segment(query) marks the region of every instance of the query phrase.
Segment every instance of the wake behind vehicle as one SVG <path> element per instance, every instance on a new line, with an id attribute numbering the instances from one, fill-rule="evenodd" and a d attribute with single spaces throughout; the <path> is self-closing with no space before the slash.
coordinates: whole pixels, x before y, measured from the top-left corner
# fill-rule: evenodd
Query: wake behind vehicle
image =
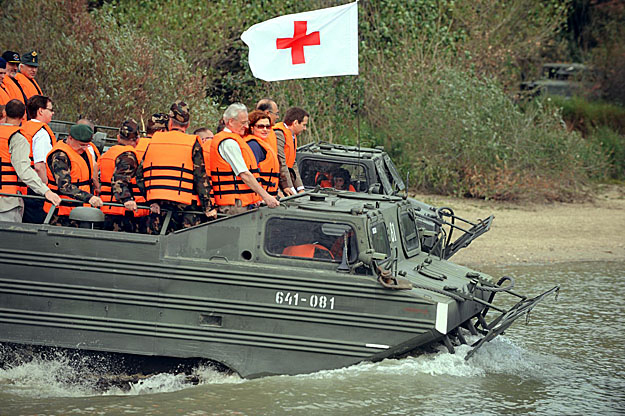
<path id="1" fill-rule="evenodd" d="M 158 357 L 199 358 L 219 363 L 246 378 L 278 374 L 301 374 L 404 355 L 442 341 L 452 353 L 455 346 L 465 342 L 465 334 L 483 335 L 470 354 L 514 323 L 547 295 L 558 290 L 557 286 L 532 298 L 513 293 L 511 279 L 495 280 L 487 275 L 456 264 L 422 249 L 418 211 L 410 200 L 391 195 L 328 190 L 305 192 L 282 200 L 278 209 L 264 207 L 165 235 L 147 235 L 99 230 L 99 210 L 81 207 L 72 211 L 73 218 L 84 222 L 85 228 L 0 222 L 0 264 L 0 342 Z M 493 304 L 496 293 L 510 295 L 519 301 L 507 310 Z M 487 322 L 494 310 L 499 315 Z"/>

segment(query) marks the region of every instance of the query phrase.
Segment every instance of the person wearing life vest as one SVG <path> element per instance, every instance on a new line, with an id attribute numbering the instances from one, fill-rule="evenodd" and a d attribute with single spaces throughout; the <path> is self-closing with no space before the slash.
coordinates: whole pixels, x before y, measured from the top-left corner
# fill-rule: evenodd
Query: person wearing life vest
<path id="1" fill-rule="evenodd" d="M 7 72 L 6 68 L 7 64 L 6 60 L 0 56 L 0 106 L 4 106 L 11 99 L 10 94 L 7 88 L 3 83 L 5 77 Z"/>
<path id="2" fill-rule="evenodd" d="M 249 115 L 249 130 L 251 134 L 246 135 L 244 139 L 254 154 L 257 163 L 259 174 L 258 180 L 265 190 L 271 195 L 275 197 L 278 195 L 279 166 L 277 155 L 271 146 L 266 140 L 269 133 L 272 129 L 270 118 L 264 111 L 258 110 L 253 110 Z"/>
<path id="3" fill-rule="evenodd" d="M 315 243 L 305 244 L 285 247 L 282 253 L 283 255 L 295 257 L 313 258 L 334 260 L 334 257 L 331 251 L 327 248 L 319 244 Z"/>
<path id="4" fill-rule="evenodd" d="M 146 130 L 146 136 L 140 138 L 135 149 L 139 161 L 141 161 L 149 144 L 151 138 L 155 133 L 167 131 L 169 118 L 169 115 L 165 113 L 154 113 L 150 118 L 147 123 Z"/>
<path id="5" fill-rule="evenodd" d="M 351 183 L 351 176 L 347 170 L 343 168 L 339 168 L 338 170 L 334 172 L 332 179 L 332 187 L 337 190 L 346 190 L 352 192 L 356 191 L 354 187 Z"/>
<path id="6" fill-rule="evenodd" d="M 280 164 L 280 188 L 285 195 L 289 196 L 297 193 L 304 192 L 304 186 L 302 182 L 296 160 L 297 139 L 297 135 L 306 130 L 309 119 L 309 114 L 304 110 L 298 107 L 292 107 L 287 110 L 284 121 L 276 124 L 273 129 L 276 135 L 277 141 L 277 153 Z"/>
<path id="7" fill-rule="evenodd" d="M 18 100 L 10 100 L 5 107 L 6 118 L 5 123 L 0 124 L 0 193 L 27 194 L 27 189 L 31 189 L 38 195 L 43 195 L 55 205 L 60 204 L 61 198 L 46 185 L 31 167 L 31 161 L 29 157 L 31 150 L 29 142 L 20 131 L 20 124 L 25 112 L 25 105 Z M 22 218 L 24 202 L 23 198 L 1 195 L 0 200 L 0 221 L 22 222 Z"/>
<path id="8" fill-rule="evenodd" d="M 270 130 L 267 136 L 264 140 L 271 146 L 274 152 L 277 156 L 277 138 L 275 133 L 273 129 L 279 117 L 279 110 L 277 104 L 272 100 L 268 98 L 262 98 L 257 104 L 256 109 L 262 111 L 268 115 L 269 117 L 272 128 Z"/>
<path id="9" fill-rule="evenodd" d="M 15 80 L 19 85 L 27 100 L 34 95 L 43 95 L 42 91 L 35 78 L 38 72 L 39 60 L 39 54 L 33 50 L 21 56 L 21 61 L 19 65 L 19 71 L 15 76 Z"/>
<path id="10" fill-rule="evenodd" d="M 6 62 L 6 75 L 3 80 L 2 84 L 2 88 L 8 93 L 9 99 L 16 99 L 20 101 L 25 105 L 27 101 L 27 98 L 19 83 L 15 79 L 21 60 L 19 53 L 7 50 L 8 51 L 3 52 L 2 57 Z M 23 117 L 26 118 L 26 112 Z"/>
<path id="11" fill-rule="evenodd" d="M 93 194 L 93 162 L 91 154 L 88 150 L 94 133 L 89 125 L 77 124 L 71 127 L 66 141 L 57 141 L 47 156 L 47 164 L 48 186 L 53 190 L 59 193 L 63 199 L 72 199 L 82 201 L 94 207 L 99 208 L 103 205 L 102 200 L 97 196 Z M 64 226 L 79 226 L 75 222 L 69 219 L 69 214 L 78 204 L 71 202 L 67 202 L 58 207 L 50 220 L 50 224 Z M 47 213 L 53 208 L 47 201 L 44 205 L 44 209 Z"/>
<path id="12" fill-rule="evenodd" d="M 105 204 L 101 209 L 105 214 L 104 230 L 132 232 L 146 232 L 146 217 L 151 212 L 147 209 L 138 209 L 137 205 L 145 205 L 146 201 L 136 184 L 136 171 L 139 164 L 136 148 L 139 137 L 137 121 L 129 119 L 122 123 L 117 136 L 118 144 L 112 147 L 99 158 L 98 162 L 101 178 L 101 192 L 100 196 Z M 122 203 L 123 207 L 106 205 L 106 202 Z"/>
<path id="13" fill-rule="evenodd" d="M 93 191 L 94 195 L 99 196 L 101 187 L 99 179 L 99 168 L 97 162 L 100 156 L 100 151 L 92 140 L 86 150 L 90 153 L 93 163 Z M 80 118 L 75 124 L 83 124 L 88 126 L 92 129 L 95 134 L 96 130 L 96 127 L 94 122 L 87 118 Z"/>
<path id="14" fill-rule="evenodd" d="M 279 205 L 278 200 L 267 192 L 258 182 L 258 168 L 255 157 L 249 146 L 243 139 L 249 122 L 247 108 L 242 103 L 233 103 L 223 113 L 224 129 L 215 135 L 211 142 L 210 155 L 210 168 L 215 202 L 220 212 L 230 215 L 242 213 L 257 207 L 261 200 L 265 202 L 268 207 L 273 208 Z"/>
<path id="15" fill-rule="evenodd" d="M 172 104 L 169 112 L 168 131 L 155 133 L 151 139 L 142 161 L 137 170 L 137 184 L 144 192 L 154 214 L 148 218 L 147 232 L 151 234 L 159 233 L 167 211 L 172 211 L 171 220 L 167 231 L 172 231 L 197 225 L 209 218 L 216 218 L 216 211 L 213 207 L 210 199 L 211 185 L 206 168 L 200 139 L 195 135 L 186 134 L 190 119 L 189 109 L 185 101 L 179 100 Z M 195 213 L 202 210 L 203 214 Z"/>
<path id="16" fill-rule="evenodd" d="M 40 95 L 34 95 L 28 99 L 26 107 L 29 115 L 29 120 L 22 123 L 21 132 L 29 142 L 31 147 L 30 157 L 33 168 L 46 185 L 48 181 L 46 170 L 46 158 L 48 153 L 56 142 L 56 137 L 48 125 L 51 121 L 54 113 L 52 100 L 48 97 Z M 23 222 L 28 223 L 43 223 L 46 214 L 43 208 L 44 200 L 25 198 L 25 207 L 24 211 Z M 28 195 L 35 195 L 34 191 L 29 188 Z"/>

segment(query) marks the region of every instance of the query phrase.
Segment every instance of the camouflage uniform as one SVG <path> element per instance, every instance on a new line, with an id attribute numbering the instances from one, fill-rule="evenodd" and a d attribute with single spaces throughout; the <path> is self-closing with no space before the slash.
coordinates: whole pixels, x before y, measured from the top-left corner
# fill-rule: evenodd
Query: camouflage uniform
<path id="1" fill-rule="evenodd" d="M 161 214 L 151 214 L 147 219 L 147 234 L 159 234 L 167 213 L 162 211 L 174 211 L 167 230 L 169 232 L 191 227 L 207 221 L 207 216 L 198 212 L 208 212 L 212 207 L 210 196 L 212 189 L 210 179 L 207 173 L 204 159 L 203 150 L 200 141 L 196 140 L 192 149 L 193 175 L 194 191 L 199 196 L 200 206 L 192 205 L 188 205 L 176 202 L 163 200 L 149 201 L 149 203 L 157 203 L 161 209 Z M 178 101 L 172 104 L 169 114 L 169 117 L 181 123 L 188 123 L 189 117 L 188 106 L 183 101 Z M 137 184 L 141 192 L 145 195 L 145 184 L 143 170 L 143 162 L 141 162 L 138 167 L 136 172 Z"/>
<path id="2" fill-rule="evenodd" d="M 135 177 L 138 165 L 136 155 L 132 152 L 124 152 L 119 155 L 115 162 L 115 169 L 111 183 L 111 188 L 114 200 L 124 203 L 135 199 L 131 189 L 131 180 Z M 146 225 L 147 217 L 135 217 L 132 211 L 126 211 L 125 215 L 106 215 L 104 229 L 114 231 L 119 231 L 139 233 L 146 233 Z"/>
<path id="3" fill-rule="evenodd" d="M 65 152 L 61 151 L 55 151 L 50 158 L 51 160 L 50 169 L 58 185 L 58 193 L 88 203 L 93 194 L 80 189 L 75 185 L 71 183 L 70 164 L 69 158 Z M 71 220 L 66 216 L 59 216 L 55 213 L 50 220 L 50 224 L 54 225 L 78 227 L 78 222 Z M 84 152 L 81 156 L 89 163 L 90 163 Z M 72 204 L 68 202 L 63 201 L 64 204 Z"/>
<path id="4" fill-rule="evenodd" d="M 115 160 L 115 168 L 111 180 L 111 186 L 112 200 L 123 204 L 129 201 L 135 200 L 132 190 L 132 181 L 136 174 L 138 163 L 135 153 L 130 151 L 119 154 Z M 104 229 L 114 231 L 119 231 L 139 233 L 145 233 L 146 217 L 135 217 L 133 212 L 126 210 L 124 215 L 107 214 L 105 217 Z M 123 122 L 120 128 L 119 135 L 120 139 L 134 141 L 138 140 L 138 125 L 134 119 L 128 119 Z"/>

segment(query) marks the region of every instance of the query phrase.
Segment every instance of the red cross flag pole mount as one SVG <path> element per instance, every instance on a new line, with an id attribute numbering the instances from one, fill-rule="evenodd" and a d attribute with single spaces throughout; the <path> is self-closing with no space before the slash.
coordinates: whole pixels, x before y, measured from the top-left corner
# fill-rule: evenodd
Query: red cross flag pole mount
<path id="1" fill-rule="evenodd" d="M 358 75 L 358 36 L 357 1 L 345 5 L 301 13 L 281 16 L 257 24 L 251 27 L 242 34 L 241 39 L 249 46 L 249 65 L 255 77 L 266 81 L 331 76 Z"/>

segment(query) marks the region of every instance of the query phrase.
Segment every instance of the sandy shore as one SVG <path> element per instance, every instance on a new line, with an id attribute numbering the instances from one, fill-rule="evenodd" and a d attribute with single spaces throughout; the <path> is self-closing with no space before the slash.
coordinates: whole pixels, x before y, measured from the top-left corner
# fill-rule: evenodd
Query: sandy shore
<path id="1" fill-rule="evenodd" d="M 494 264 L 543 264 L 557 262 L 596 261 L 625 261 L 625 187 L 609 186 L 602 189 L 593 202 L 573 204 L 562 203 L 546 204 L 515 204 L 417 194 L 415 197 L 435 206 L 447 206 L 452 208 L 457 216 L 473 221 L 494 214 L 495 218 L 491 229 L 453 257 L 454 262 L 471 266 Z"/>

